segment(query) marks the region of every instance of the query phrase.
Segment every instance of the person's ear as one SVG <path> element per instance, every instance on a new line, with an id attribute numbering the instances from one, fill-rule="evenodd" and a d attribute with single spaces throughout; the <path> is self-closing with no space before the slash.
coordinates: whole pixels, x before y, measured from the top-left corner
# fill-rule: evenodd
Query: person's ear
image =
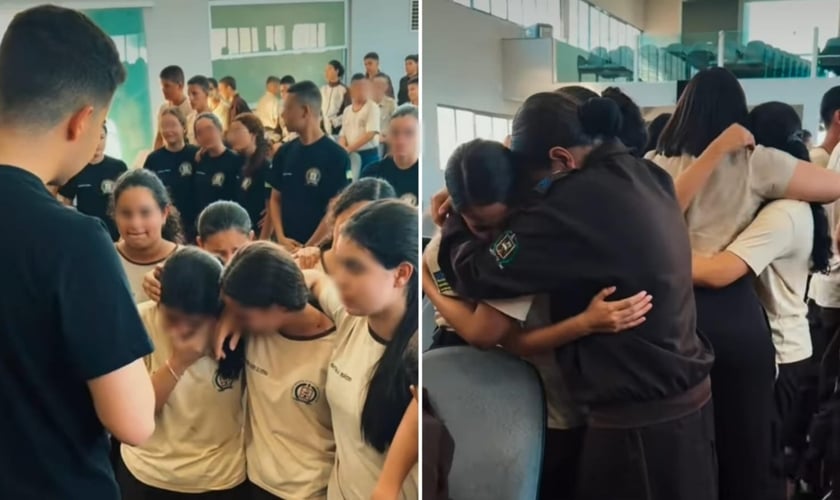
<path id="1" fill-rule="evenodd" d="M 66 132 L 67 140 L 71 141 L 75 141 L 82 137 L 89 127 L 93 126 L 94 110 L 93 106 L 88 105 L 75 112 L 69 119 Z"/>
<path id="2" fill-rule="evenodd" d="M 253 230 L 251 230 L 248 235 L 248 240 L 250 241 L 254 241 L 255 237 L 255 234 Z"/>
<path id="3" fill-rule="evenodd" d="M 413 399 L 417 400 L 418 399 L 418 395 L 417 388 L 415 385 L 410 385 L 409 389 L 411 394 L 412 394 Z"/>
<path id="4" fill-rule="evenodd" d="M 408 285 L 414 272 L 414 267 L 411 263 L 403 262 L 396 268 L 395 273 L 395 287 L 402 288 Z"/>
<path id="5" fill-rule="evenodd" d="M 833 117 L 832 123 L 835 124 L 840 124 L 840 109 L 834 112 Z"/>
<path id="6" fill-rule="evenodd" d="M 201 237 L 200 236 L 196 236 L 196 244 L 198 247 L 203 249 L 204 245 L 204 242 L 203 242 Z"/>
<path id="7" fill-rule="evenodd" d="M 569 150 L 561 147 L 554 147 L 549 150 L 548 155 L 554 169 L 560 168 L 567 169 L 574 169 L 578 168 L 573 155 Z"/>

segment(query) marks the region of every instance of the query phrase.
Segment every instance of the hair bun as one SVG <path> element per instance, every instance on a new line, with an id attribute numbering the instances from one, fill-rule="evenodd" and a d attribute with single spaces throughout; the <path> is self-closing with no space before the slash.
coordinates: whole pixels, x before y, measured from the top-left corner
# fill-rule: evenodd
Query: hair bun
<path id="1" fill-rule="evenodd" d="M 611 99 L 598 97 L 590 99 L 581 105 L 578 110 L 579 118 L 585 132 L 591 137 L 610 138 L 616 137 L 620 131 L 622 126 L 622 115 L 618 104 Z"/>

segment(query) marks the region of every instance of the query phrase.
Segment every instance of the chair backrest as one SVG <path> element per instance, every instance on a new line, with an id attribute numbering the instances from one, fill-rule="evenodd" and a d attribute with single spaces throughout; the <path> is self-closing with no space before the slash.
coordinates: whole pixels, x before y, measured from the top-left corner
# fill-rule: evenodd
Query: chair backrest
<path id="1" fill-rule="evenodd" d="M 423 328 L 421 338 L 422 351 L 427 351 L 431 346 L 435 329 L 435 316 L 436 312 L 434 306 L 428 299 L 424 297 L 422 303 L 422 322 Z"/>
<path id="2" fill-rule="evenodd" d="M 545 430 L 545 403 L 541 380 L 533 366 L 499 348 L 485 351 L 466 346 L 435 349 L 423 354 L 423 384 L 429 395 L 430 403 L 450 432 L 455 443 L 453 464 L 449 477 L 449 488 L 451 500 L 535 500 L 538 494 Z"/>

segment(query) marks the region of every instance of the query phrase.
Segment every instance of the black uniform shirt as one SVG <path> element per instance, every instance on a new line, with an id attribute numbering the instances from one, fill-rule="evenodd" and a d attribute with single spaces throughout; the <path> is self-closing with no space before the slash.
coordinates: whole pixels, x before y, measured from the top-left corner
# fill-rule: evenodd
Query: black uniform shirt
<path id="1" fill-rule="evenodd" d="M 115 182 L 120 175 L 128 170 L 126 164 L 120 160 L 106 156 L 99 164 L 90 164 L 59 189 L 59 194 L 67 199 L 74 200 L 77 210 L 84 214 L 96 217 L 104 222 L 113 241 L 117 241 L 120 237 L 113 219 L 108 213 L 109 205 Z"/>

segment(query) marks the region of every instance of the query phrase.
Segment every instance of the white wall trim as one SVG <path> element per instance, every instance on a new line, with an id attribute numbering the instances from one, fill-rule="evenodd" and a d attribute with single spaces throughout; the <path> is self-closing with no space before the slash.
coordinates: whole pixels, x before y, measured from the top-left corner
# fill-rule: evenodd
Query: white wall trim
<path id="1" fill-rule="evenodd" d="M 258 57 L 271 56 L 296 55 L 301 54 L 316 54 L 336 50 L 346 50 L 347 46 L 328 46 L 309 49 L 294 49 L 278 51 L 244 53 L 228 55 L 224 55 L 213 59 L 213 61 L 254 58 Z"/>

